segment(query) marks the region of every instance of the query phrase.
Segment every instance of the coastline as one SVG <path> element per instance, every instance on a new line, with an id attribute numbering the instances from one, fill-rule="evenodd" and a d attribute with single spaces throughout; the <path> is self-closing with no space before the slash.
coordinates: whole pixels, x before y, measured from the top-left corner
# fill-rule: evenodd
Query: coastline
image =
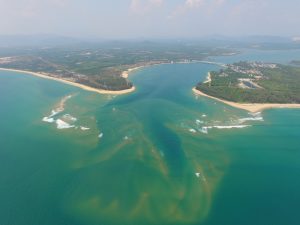
<path id="1" fill-rule="evenodd" d="M 126 79 L 128 78 L 130 73 L 134 71 L 145 67 L 146 66 L 135 66 L 137 67 L 130 68 L 122 72 L 121 76 Z"/>
<path id="2" fill-rule="evenodd" d="M 131 65 L 135 67 L 133 67 L 126 70 L 121 73 L 121 75 L 122 77 L 127 79 L 129 77 L 130 73 L 136 70 L 141 69 L 147 67 L 162 65 L 179 64 L 187 64 L 200 63 L 211 64 L 215 64 L 219 65 L 219 63 L 212 62 L 208 61 L 194 60 L 192 61 L 187 61 L 189 62 L 184 61 L 170 62 L 161 62 L 151 61 L 147 63 L 141 64 L 143 65 L 135 64 L 137 66 Z M 212 73 L 208 72 L 208 76 L 207 77 L 208 81 L 205 82 L 210 82 L 211 80 L 211 74 Z"/>
<path id="3" fill-rule="evenodd" d="M 300 108 L 300 104 L 286 104 L 268 103 L 239 103 L 223 100 L 206 94 L 198 90 L 195 87 L 191 90 L 193 90 L 194 94 L 199 95 L 213 99 L 231 106 L 237 108 L 245 110 L 253 113 L 265 110 L 265 109 L 278 108 Z"/>
<path id="4" fill-rule="evenodd" d="M 203 83 L 211 83 L 212 79 L 211 81 L 211 72 L 208 72 L 206 79 Z"/>
<path id="5" fill-rule="evenodd" d="M 40 73 L 14 69 L 0 68 L 0 71 L 5 71 L 14 72 L 23 73 L 35 76 L 42 78 L 56 81 L 70 85 L 80 88 L 87 91 L 94 92 L 101 94 L 114 94 L 118 95 L 130 93 L 136 90 L 135 89 L 134 85 L 133 87 L 129 89 L 116 91 L 99 89 L 91 87 L 78 83 L 77 83 L 60 78 L 53 77 Z M 128 74 L 130 72 L 129 70 Z"/>

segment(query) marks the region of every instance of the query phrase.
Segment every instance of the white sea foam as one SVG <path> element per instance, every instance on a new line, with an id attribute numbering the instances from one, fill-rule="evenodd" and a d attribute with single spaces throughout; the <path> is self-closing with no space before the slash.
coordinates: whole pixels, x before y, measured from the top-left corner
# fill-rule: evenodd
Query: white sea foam
<path id="1" fill-rule="evenodd" d="M 239 128 L 240 129 L 241 128 L 245 128 L 251 126 L 249 125 L 232 125 L 230 126 L 214 126 L 214 128 L 221 129 L 226 129 Z"/>
<path id="2" fill-rule="evenodd" d="M 80 129 L 84 131 L 89 130 L 90 130 L 90 128 L 82 126 L 80 126 Z"/>
<path id="3" fill-rule="evenodd" d="M 248 114 L 255 117 L 258 116 L 262 115 L 261 114 L 261 112 L 254 112 L 256 113 L 249 112 Z"/>
<path id="4" fill-rule="evenodd" d="M 197 119 L 196 122 L 197 125 L 205 123 L 202 121 Z"/>
<path id="5" fill-rule="evenodd" d="M 242 118 L 238 120 L 240 123 L 243 123 L 247 121 L 263 121 L 264 120 L 263 117 L 260 116 L 258 117 L 259 116 L 255 117 Z"/>
<path id="6" fill-rule="evenodd" d="M 45 117 L 42 119 L 43 122 L 52 123 L 56 121 L 52 118 L 50 117 Z"/>
<path id="7" fill-rule="evenodd" d="M 202 128 L 211 129 L 215 128 L 218 129 L 231 129 L 236 128 L 240 129 L 243 128 L 250 127 L 250 125 L 224 125 L 222 126 L 210 126 L 204 127 Z"/>
<path id="8" fill-rule="evenodd" d="M 75 122 L 77 121 L 77 118 L 74 117 L 69 114 L 65 114 L 64 116 L 63 114 L 63 118 L 70 121 Z"/>
<path id="9" fill-rule="evenodd" d="M 48 116 L 49 118 L 53 117 L 62 111 L 60 110 L 52 110 L 50 115 Z"/>
<path id="10" fill-rule="evenodd" d="M 197 178 L 201 178 L 205 183 L 206 181 L 206 179 L 204 175 L 198 172 L 195 173 L 195 174 Z"/>
<path id="11" fill-rule="evenodd" d="M 59 110 L 55 111 L 57 110 L 52 110 L 50 115 L 45 117 L 43 117 L 42 121 L 44 122 L 51 123 L 55 122 L 55 119 L 53 117 L 59 113 L 61 112 Z"/>
<path id="12" fill-rule="evenodd" d="M 197 131 L 194 129 L 190 129 L 188 130 L 192 133 L 196 133 Z"/>
<path id="13" fill-rule="evenodd" d="M 57 126 L 57 129 L 66 129 L 76 127 L 73 125 L 71 125 L 67 122 L 73 122 L 77 121 L 77 119 L 68 114 L 63 115 L 62 118 L 62 119 L 57 119 L 53 117 L 57 116 L 60 113 L 64 111 L 64 105 L 66 101 L 72 97 L 72 95 L 68 95 L 61 100 L 58 107 L 55 109 L 51 110 L 51 114 L 48 116 L 43 118 L 42 121 L 50 123 L 54 123 L 55 122 Z M 63 118 L 65 120 L 62 120 Z"/>
<path id="14" fill-rule="evenodd" d="M 209 133 L 208 132 L 208 128 L 206 127 L 201 127 L 203 128 L 199 129 L 199 131 L 205 134 Z"/>
<path id="15" fill-rule="evenodd" d="M 57 119 L 56 121 L 57 129 L 67 129 L 75 127 L 74 125 L 71 125 L 60 119 Z"/>

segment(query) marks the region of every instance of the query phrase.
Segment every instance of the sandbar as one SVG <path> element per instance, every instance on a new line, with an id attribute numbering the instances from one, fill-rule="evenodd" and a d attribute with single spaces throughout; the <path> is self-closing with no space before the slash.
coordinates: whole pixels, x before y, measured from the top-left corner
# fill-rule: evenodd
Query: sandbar
<path id="1" fill-rule="evenodd" d="M 224 103 L 233 107 L 249 111 L 254 113 L 257 112 L 267 109 L 276 108 L 300 108 L 300 104 L 294 104 L 268 103 L 238 103 L 225 100 L 208 95 L 200 91 L 195 88 L 193 88 L 193 92 L 197 95 L 199 95 L 213 99 Z"/>

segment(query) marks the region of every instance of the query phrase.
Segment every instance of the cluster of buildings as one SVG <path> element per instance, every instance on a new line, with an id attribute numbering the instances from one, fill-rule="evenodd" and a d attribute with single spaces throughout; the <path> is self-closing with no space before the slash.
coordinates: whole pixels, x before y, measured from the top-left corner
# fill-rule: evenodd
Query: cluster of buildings
<path id="1" fill-rule="evenodd" d="M 5 64 L 10 63 L 14 61 L 14 58 L 12 57 L 4 57 L 0 58 L 0 64 Z"/>
<path id="2" fill-rule="evenodd" d="M 273 69 L 277 68 L 277 64 L 272 63 L 254 62 L 248 62 L 244 64 L 246 65 L 244 67 L 243 65 L 244 63 L 228 65 L 228 68 L 238 73 L 250 75 L 248 76 L 257 79 L 261 79 L 263 76 L 263 72 L 262 74 L 261 69 Z"/>

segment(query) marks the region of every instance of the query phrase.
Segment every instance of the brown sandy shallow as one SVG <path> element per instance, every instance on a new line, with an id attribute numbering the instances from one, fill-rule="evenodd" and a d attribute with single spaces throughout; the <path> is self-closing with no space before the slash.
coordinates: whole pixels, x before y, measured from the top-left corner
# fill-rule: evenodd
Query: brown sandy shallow
<path id="1" fill-rule="evenodd" d="M 35 76 L 46 79 L 54 80 L 60 82 L 77 87 L 87 91 L 95 92 L 101 94 L 113 94 L 117 95 L 126 94 L 134 91 L 135 89 L 134 85 L 133 87 L 129 89 L 121 90 L 116 91 L 99 89 L 91 87 L 81 84 L 70 81 L 60 78 L 53 77 L 40 73 L 33 72 L 21 70 L 13 69 L 0 68 L 0 70 L 5 71 L 9 71 L 14 72 L 23 73 Z"/>
<path id="2" fill-rule="evenodd" d="M 300 108 L 300 104 L 286 104 L 268 103 L 239 103 L 223 100 L 206 94 L 200 91 L 195 88 L 193 88 L 193 92 L 197 95 L 199 95 L 207 97 L 224 103 L 233 107 L 249 111 L 250 112 L 258 112 L 266 109 L 275 108 Z"/>

